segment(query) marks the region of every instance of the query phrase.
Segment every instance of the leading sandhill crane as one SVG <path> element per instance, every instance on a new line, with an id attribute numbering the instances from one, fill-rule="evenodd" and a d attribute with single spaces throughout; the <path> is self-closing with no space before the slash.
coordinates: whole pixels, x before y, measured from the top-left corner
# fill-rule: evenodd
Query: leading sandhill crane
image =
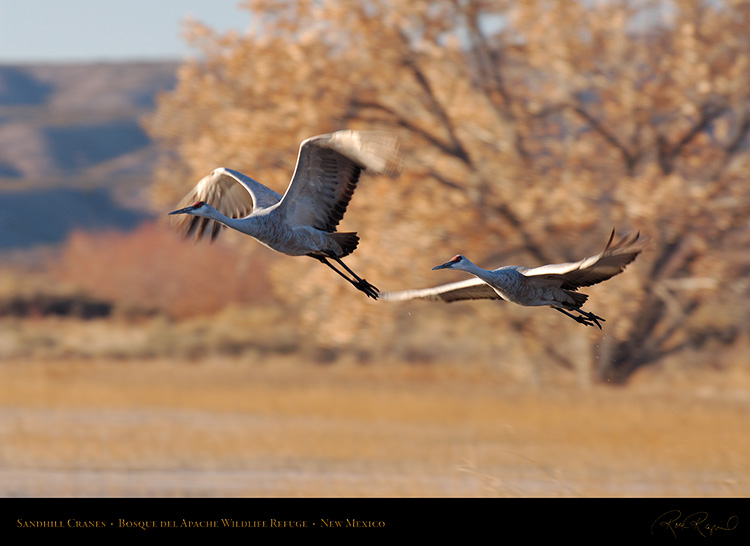
<path id="1" fill-rule="evenodd" d="M 182 204 L 193 203 L 168 214 L 183 215 L 177 223 L 187 236 L 194 232 L 198 241 L 210 226 L 211 240 L 217 236 L 223 225 L 249 235 L 271 249 L 293 256 L 307 255 L 325 264 L 371 298 L 378 298 L 378 289 L 352 271 L 341 259 L 354 251 L 360 240 L 355 232 L 340 233 L 335 231 L 346 210 L 362 171 L 395 176 L 401 171 L 402 161 L 397 137 L 388 133 L 373 131 L 350 131 L 346 130 L 313 137 L 301 142 L 294 174 L 283 197 L 274 191 L 241 173 L 227 168 L 218 168 L 203 178 L 185 198 Z M 338 263 L 349 273 L 350 277 L 330 263 L 329 259 Z"/>
<path id="2" fill-rule="evenodd" d="M 602 317 L 581 309 L 589 295 L 576 292 L 579 287 L 594 285 L 619 274 L 643 249 L 647 241 L 639 238 L 639 234 L 621 239 L 613 245 L 614 229 L 606 246 L 599 254 L 574 262 L 546 265 L 531 269 L 520 266 L 506 266 L 493 270 L 481 269 L 463 256 L 459 255 L 432 269 L 459 269 L 473 274 L 476 278 L 426 289 L 382 293 L 382 299 L 388 301 L 402 301 L 416 299 L 449 302 L 472 299 L 493 299 L 504 300 L 526 306 L 549 306 L 582 324 L 602 328 L 600 321 L 606 321 Z"/>

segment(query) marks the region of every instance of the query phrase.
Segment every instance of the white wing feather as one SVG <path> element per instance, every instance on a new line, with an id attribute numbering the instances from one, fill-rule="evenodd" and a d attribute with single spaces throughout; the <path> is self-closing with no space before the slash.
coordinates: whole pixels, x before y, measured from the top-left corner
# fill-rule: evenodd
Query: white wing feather
<path id="1" fill-rule="evenodd" d="M 256 210 L 268 208 L 277 204 L 282 196 L 240 172 L 222 167 L 216 169 L 201 179 L 193 189 L 183 199 L 177 208 L 184 208 L 198 201 L 202 201 L 212 206 L 227 217 L 234 218 L 241 218 L 249 215 Z M 178 230 L 183 231 L 186 236 L 195 231 L 196 239 L 200 239 L 209 226 L 212 239 L 216 237 L 223 226 L 217 222 L 204 218 L 186 215 L 174 216 L 172 221 Z"/>
<path id="2" fill-rule="evenodd" d="M 476 278 L 472 278 L 467 280 L 443 285 L 431 288 L 380 293 L 380 299 L 387 301 L 405 301 L 417 299 L 421 300 L 451 302 L 455 301 L 481 299 L 502 299 L 494 289 L 480 279 Z"/>
<path id="3" fill-rule="evenodd" d="M 278 208 L 280 214 L 284 215 L 290 226 L 311 226 L 326 231 L 334 231 L 344 214 L 357 184 L 361 172 L 394 176 L 401 172 L 402 164 L 398 138 L 394 134 L 372 131 L 339 131 L 331 134 L 321 135 L 307 139 L 300 146 L 296 167 L 290 184 Z"/>
<path id="4" fill-rule="evenodd" d="M 630 237 L 624 237 L 612 245 L 615 232 L 613 230 L 606 246 L 599 254 L 574 262 L 551 264 L 529 269 L 523 268 L 519 269 L 526 277 L 545 278 L 558 284 L 565 289 L 571 290 L 596 284 L 608 279 L 622 272 L 629 263 L 633 261 L 646 245 L 648 239 L 641 239 L 639 232 Z"/>

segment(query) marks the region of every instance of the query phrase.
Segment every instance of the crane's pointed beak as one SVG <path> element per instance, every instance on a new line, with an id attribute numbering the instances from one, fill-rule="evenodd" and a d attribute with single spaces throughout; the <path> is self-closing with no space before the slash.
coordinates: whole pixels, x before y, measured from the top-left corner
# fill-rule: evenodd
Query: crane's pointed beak
<path id="1" fill-rule="evenodd" d="M 449 261 L 440 265 L 433 267 L 432 270 L 446 269 L 451 267 L 454 263 L 452 260 L 450 261 Z"/>
<path id="2" fill-rule="evenodd" d="M 190 212 L 195 208 L 194 206 L 190 206 L 177 210 L 167 213 L 170 215 L 182 214 Z"/>

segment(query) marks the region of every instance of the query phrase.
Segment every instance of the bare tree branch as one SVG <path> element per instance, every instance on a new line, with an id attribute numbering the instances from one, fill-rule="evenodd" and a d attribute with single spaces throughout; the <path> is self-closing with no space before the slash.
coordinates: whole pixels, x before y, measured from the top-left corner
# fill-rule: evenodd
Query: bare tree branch
<path id="1" fill-rule="evenodd" d="M 518 130 L 518 120 L 511 107 L 514 101 L 507 89 L 501 69 L 504 63 L 501 49 L 491 47 L 481 29 L 479 22 L 481 14 L 477 8 L 471 10 L 467 7 L 463 13 L 472 45 L 469 52 L 475 59 L 475 64 L 479 72 L 480 87 L 484 92 L 514 144 L 515 150 L 522 159 L 529 160 L 530 156 L 525 147 L 522 135 Z"/>
<path id="2" fill-rule="evenodd" d="M 717 118 L 723 114 L 726 109 L 724 106 L 720 106 L 710 103 L 703 105 L 700 109 L 700 115 L 698 119 L 688 131 L 674 144 L 670 146 L 666 138 L 662 135 L 657 135 L 657 152 L 658 162 L 664 174 L 670 174 L 674 168 L 674 162 L 688 144 L 693 141 L 696 136 L 702 132 Z"/>
<path id="3" fill-rule="evenodd" d="M 632 151 L 625 145 L 597 119 L 579 104 L 573 104 L 568 107 L 583 119 L 593 130 L 599 134 L 611 145 L 619 152 L 622 157 L 626 171 L 629 176 L 634 176 L 636 167 L 640 159 L 641 154 L 638 150 Z"/>

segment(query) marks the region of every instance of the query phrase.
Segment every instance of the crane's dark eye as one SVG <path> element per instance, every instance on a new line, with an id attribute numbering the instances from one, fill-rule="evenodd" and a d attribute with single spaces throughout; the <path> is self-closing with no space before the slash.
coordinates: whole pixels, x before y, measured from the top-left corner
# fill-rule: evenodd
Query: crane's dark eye
<path id="1" fill-rule="evenodd" d="M 452 263 L 458 263 L 462 260 L 462 256 L 458 255 L 456 256 L 455 256 L 449 261 Z"/>
<path id="2" fill-rule="evenodd" d="M 191 206 L 193 209 L 197 209 L 202 207 L 206 203 L 203 201 L 197 201 Z"/>

